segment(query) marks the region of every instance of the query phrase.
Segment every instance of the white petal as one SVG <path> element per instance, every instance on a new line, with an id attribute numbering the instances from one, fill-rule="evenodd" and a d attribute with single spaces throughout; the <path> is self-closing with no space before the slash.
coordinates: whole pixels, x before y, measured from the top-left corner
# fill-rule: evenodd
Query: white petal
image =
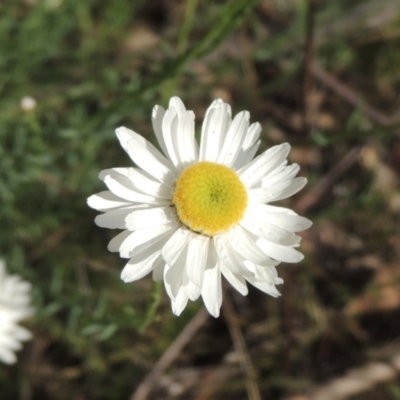
<path id="1" fill-rule="evenodd" d="M 153 145 L 142 136 L 132 130 L 125 127 L 120 127 L 116 129 L 116 134 L 123 148 L 130 156 L 132 158 L 129 148 L 130 147 L 129 143 L 133 141 L 135 143 L 141 147 L 146 154 L 146 156 L 152 155 L 156 159 L 161 163 L 166 165 L 166 166 L 170 167 L 170 164 L 166 158 L 159 152 L 154 145 Z M 136 163 L 134 159 L 132 160 Z"/>
<path id="2" fill-rule="evenodd" d="M 221 274 L 218 264 L 212 267 L 208 267 L 205 271 L 204 276 L 204 280 L 201 294 L 205 305 L 210 314 L 215 317 L 219 317 L 220 309 L 222 302 L 222 297 Z"/>
<path id="3" fill-rule="evenodd" d="M 128 230 L 124 230 L 116 236 L 109 242 L 108 246 L 108 250 L 111 252 L 118 252 L 120 248 L 120 247 L 125 240 L 132 232 L 131 232 Z"/>
<path id="4" fill-rule="evenodd" d="M 174 168 L 172 164 L 149 142 L 139 135 L 133 132 L 132 133 L 134 134 L 127 144 L 127 151 L 130 157 L 136 164 L 138 166 L 147 172 L 156 179 L 168 185 L 171 185 L 175 177 Z M 126 130 L 126 128 L 118 128 L 117 133 L 124 129 Z"/>
<path id="5" fill-rule="evenodd" d="M 245 297 L 248 293 L 248 289 L 244 277 L 238 274 L 235 274 L 221 262 L 220 264 L 220 268 L 221 272 L 230 284 L 240 293 Z"/>
<path id="6" fill-rule="evenodd" d="M 131 213 L 127 216 L 125 220 L 126 228 L 132 231 L 153 227 L 159 225 L 163 225 L 172 222 L 177 221 L 178 219 L 175 208 L 168 206 L 170 207 L 161 207 L 135 211 Z"/>
<path id="7" fill-rule="evenodd" d="M 171 301 L 172 310 L 175 315 L 179 316 L 185 308 L 187 304 L 188 300 L 188 298 L 183 287 L 181 287 L 175 299 Z"/>
<path id="8" fill-rule="evenodd" d="M 177 126 L 178 122 L 177 113 L 176 109 L 171 107 L 167 109 L 167 110 L 163 119 L 162 126 L 163 135 L 165 143 L 167 150 L 167 155 L 170 160 L 175 167 L 180 167 L 181 163 L 179 157 L 177 145 Z"/>
<path id="9" fill-rule="evenodd" d="M 122 177 L 115 179 L 109 175 L 105 177 L 104 181 L 107 186 L 111 192 L 122 198 L 131 202 L 137 203 L 141 203 L 163 205 L 167 205 L 171 202 L 166 199 L 162 199 L 151 196 L 149 196 L 134 190 L 133 186 L 128 178 Z"/>
<path id="10" fill-rule="evenodd" d="M 238 155 L 233 167 L 236 171 L 240 170 L 243 166 L 247 165 L 254 157 L 258 149 L 261 142 L 258 138 L 259 138 L 262 129 L 260 124 L 257 122 L 252 124 L 251 124 L 246 135 L 241 149 Z"/>
<path id="11" fill-rule="evenodd" d="M 273 285 L 283 284 L 283 279 L 279 278 L 275 267 L 269 267 L 267 268 L 256 266 L 256 275 L 258 279 L 264 282 Z"/>
<path id="12" fill-rule="evenodd" d="M 2 259 L 0 259 L 0 281 L 3 281 L 5 276 L 6 276 L 6 265 L 4 260 Z"/>
<path id="13" fill-rule="evenodd" d="M 121 244 L 119 248 L 121 258 L 125 258 L 132 257 L 134 250 L 140 246 L 149 247 L 156 242 L 166 235 L 172 235 L 179 228 L 180 224 L 176 222 L 171 223 L 157 226 L 132 232 Z M 140 249 L 143 250 L 143 247 Z"/>
<path id="14" fill-rule="evenodd" d="M 145 141 L 145 139 L 141 136 L 139 135 L 135 132 L 125 127 L 118 127 L 115 132 L 120 142 L 122 148 L 127 152 L 128 152 L 128 142 L 132 139 L 140 140 L 141 142 Z M 136 137 L 140 136 L 140 139 Z"/>
<path id="15" fill-rule="evenodd" d="M 256 276 L 248 278 L 248 281 L 253 285 L 259 289 L 270 295 L 275 297 L 279 296 L 279 292 L 276 290 L 275 285 L 279 285 L 283 283 L 283 279 L 279 278 L 277 273 L 276 268 L 272 267 L 267 268 L 258 266 L 259 265 L 253 265 Z"/>
<path id="16" fill-rule="evenodd" d="M 197 286 L 200 287 L 202 286 L 204 272 L 207 261 L 210 238 L 202 235 L 194 234 L 190 236 L 188 246 L 188 255 L 186 263 L 186 272 L 189 279 L 192 282 Z"/>
<path id="17" fill-rule="evenodd" d="M 257 246 L 250 236 L 241 226 L 237 225 L 228 232 L 227 235 L 229 237 L 231 245 L 235 251 L 239 254 L 246 260 L 248 260 L 257 264 L 261 263 L 265 259 L 265 255 Z"/>
<path id="18" fill-rule="evenodd" d="M 117 196 L 109 191 L 104 191 L 97 194 L 90 196 L 87 200 L 87 202 L 90 207 L 99 211 L 105 211 L 129 205 L 129 202 Z"/>
<path id="19" fill-rule="evenodd" d="M 274 243 L 282 245 L 291 245 L 300 244 L 301 238 L 293 233 L 272 224 L 268 222 L 268 221 L 264 214 L 259 212 L 258 207 L 253 207 L 253 205 L 250 205 L 247 210 L 244 217 L 240 223 L 241 226 L 245 228 L 251 232 L 255 235 L 259 236 Z"/>
<path id="20" fill-rule="evenodd" d="M 279 196 L 275 197 L 272 201 L 276 201 L 288 198 L 300 191 L 307 183 L 307 178 L 303 177 L 299 177 L 293 179 L 290 186 L 286 188 L 281 192 Z"/>
<path id="21" fill-rule="evenodd" d="M 234 167 L 235 170 L 238 170 L 249 163 L 251 161 L 252 161 L 259 148 L 261 141 L 259 140 L 251 147 L 247 150 L 246 151 L 242 150 L 239 154 L 235 162 Z"/>
<path id="22" fill-rule="evenodd" d="M 188 279 L 186 274 L 184 274 L 183 281 L 183 286 L 185 290 L 185 292 L 187 296 L 191 301 L 195 301 L 200 297 L 201 293 L 201 287 L 196 286 L 195 284 Z"/>
<path id="23" fill-rule="evenodd" d="M 146 172 L 141 170 L 137 168 L 129 168 L 128 177 L 134 187 L 139 191 L 143 193 L 156 198 L 171 199 L 172 197 L 172 191 L 171 187 L 159 182 L 152 179 Z"/>
<path id="24" fill-rule="evenodd" d="M 259 188 L 253 188 L 248 190 L 248 200 L 250 204 L 261 203 L 269 202 L 274 201 L 283 193 L 283 191 L 292 185 L 292 181 L 288 180 L 286 181 L 281 181 L 269 187 L 263 188 L 265 187 Z"/>
<path id="25" fill-rule="evenodd" d="M 244 141 L 249 125 L 250 114 L 246 111 L 243 111 L 236 115 L 229 128 L 225 138 L 224 143 L 220 152 L 216 161 L 229 167 L 233 166 L 234 163 L 239 153 Z"/>
<path id="26" fill-rule="evenodd" d="M 128 177 L 129 172 L 129 168 L 110 168 L 100 171 L 100 172 L 98 176 L 101 181 L 104 181 L 105 177 L 109 175 L 110 175 L 114 178 L 123 177 Z"/>
<path id="27" fill-rule="evenodd" d="M 282 163 L 282 165 L 277 168 L 269 174 L 267 177 L 262 180 L 262 187 L 264 188 L 271 187 L 284 181 L 291 181 L 297 174 L 300 169 L 300 167 L 298 164 L 286 165 L 286 163 Z"/>
<path id="28" fill-rule="evenodd" d="M 3 335 L 1 338 L 1 344 L 6 347 L 14 351 L 20 350 L 22 348 L 22 344 L 14 337 L 14 329 L 8 334 L 10 335 Z"/>
<path id="29" fill-rule="evenodd" d="M 240 275 L 244 275 L 246 272 L 244 263 L 240 260 L 237 259 L 236 252 L 231 248 L 230 241 L 226 235 L 217 235 L 213 237 L 213 241 L 218 257 L 221 261 L 227 268 L 231 270 L 231 272 Z"/>
<path id="30" fill-rule="evenodd" d="M 31 339 L 32 339 L 33 336 L 31 332 L 23 327 L 17 325 L 14 331 L 14 332 L 13 336 L 19 341 L 27 341 Z"/>
<path id="31" fill-rule="evenodd" d="M 240 275 L 243 274 L 239 263 L 235 263 L 232 259 L 233 252 L 230 252 L 230 248 L 227 249 L 225 243 L 225 235 L 218 235 L 213 238 L 214 244 L 218 257 L 225 266 L 233 273 Z"/>
<path id="32" fill-rule="evenodd" d="M 2 348 L 0 352 L 0 360 L 4 363 L 9 365 L 14 364 L 17 360 L 16 356 L 13 351 L 12 351 L 7 348 Z"/>
<path id="33" fill-rule="evenodd" d="M 242 181 L 246 186 L 250 188 L 261 180 L 268 175 L 271 171 L 275 170 L 278 166 L 284 162 L 288 155 L 290 150 L 290 144 L 285 143 L 278 146 L 274 146 L 256 158 L 250 163 L 241 169 L 238 173 Z"/>
<path id="34" fill-rule="evenodd" d="M 125 220 L 126 216 L 130 214 L 133 210 L 142 209 L 148 207 L 147 205 L 139 206 L 133 206 L 121 209 L 112 210 L 100 215 L 96 216 L 95 221 L 96 225 L 106 228 L 111 229 L 125 229 Z"/>
<path id="35" fill-rule="evenodd" d="M 166 287 L 169 286 L 169 290 L 167 291 L 171 299 L 175 299 L 179 292 L 183 284 L 183 280 L 185 269 L 185 265 L 187 257 L 187 240 L 183 247 L 179 249 L 179 253 L 176 257 L 174 263 L 165 269 L 164 278 L 165 283 Z"/>
<path id="36" fill-rule="evenodd" d="M 261 262 L 257 264 L 258 266 L 263 267 L 270 267 L 268 268 L 274 267 L 280 264 L 280 261 L 271 259 L 267 256 L 264 256 L 267 258 Z M 244 262 L 251 271 L 251 269 L 248 264 L 249 263 L 251 262 L 247 261 L 244 261 Z M 252 264 L 254 265 L 254 263 L 251 263 Z"/>
<path id="37" fill-rule="evenodd" d="M 261 123 L 256 122 L 250 125 L 245 139 L 243 145 L 243 150 L 247 150 L 253 146 L 258 140 L 259 139 L 262 128 L 260 124 Z"/>
<path id="38" fill-rule="evenodd" d="M 261 204 L 255 204 L 251 206 L 258 215 L 262 214 L 265 219 L 271 224 L 275 225 L 284 229 L 291 232 L 298 232 L 307 229 L 312 226 L 312 222 L 306 218 L 299 216 L 291 210 L 284 208 Z"/>
<path id="39" fill-rule="evenodd" d="M 243 161 L 243 165 L 245 165 L 247 164 L 253 159 L 257 152 L 260 146 L 261 142 L 261 140 L 258 140 L 252 147 L 247 150 Z"/>
<path id="40" fill-rule="evenodd" d="M 178 115 L 182 115 L 186 110 L 186 108 L 184 105 L 184 104 L 180 98 L 176 96 L 175 96 L 171 98 L 169 102 L 169 107 L 171 108 L 174 107 Z"/>
<path id="41" fill-rule="evenodd" d="M 162 251 L 163 259 L 167 262 L 168 266 L 165 270 L 164 279 L 167 291 L 171 298 L 174 299 L 182 285 L 184 272 L 187 259 L 188 247 L 188 243 L 191 236 L 195 234 L 188 230 L 180 227 L 170 238 L 163 248 Z"/>
<path id="42" fill-rule="evenodd" d="M 270 295 L 273 297 L 278 297 L 280 296 L 280 292 L 277 290 L 275 286 L 267 283 L 255 280 L 256 279 L 249 278 L 248 281 L 254 286 L 265 293 Z"/>
<path id="43" fill-rule="evenodd" d="M 268 256 L 277 260 L 290 263 L 295 263 L 301 261 L 304 257 L 303 255 L 292 247 L 287 246 L 283 246 L 275 244 L 261 238 L 257 240 L 257 244 L 262 251 Z"/>
<path id="44" fill-rule="evenodd" d="M 140 262 L 146 258 L 150 255 L 156 252 L 161 251 L 162 248 L 168 240 L 171 235 L 171 232 L 167 232 L 162 234 L 150 241 L 142 244 L 138 246 L 131 252 L 131 256 L 135 259 L 136 262 Z"/>
<path id="45" fill-rule="evenodd" d="M 194 121 L 195 117 L 193 111 L 186 111 L 178 117 L 177 136 L 176 141 L 176 145 L 178 156 L 180 162 L 183 167 L 187 166 L 194 162 L 198 159 L 198 150 L 196 141 L 195 136 L 195 130 Z"/>
<path id="46" fill-rule="evenodd" d="M 175 298 L 176 296 L 172 294 L 171 287 L 171 286 L 167 280 L 165 279 L 171 267 L 166 263 L 163 271 L 163 280 L 166 291 L 171 300 L 175 300 Z M 178 293 L 182 285 L 181 283 L 176 292 Z"/>
<path id="47" fill-rule="evenodd" d="M 159 256 L 160 258 L 161 251 L 149 255 L 149 257 L 142 261 L 138 263 L 132 258 L 126 265 L 122 271 L 121 275 L 121 279 L 125 282 L 131 282 L 140 279 L 145 276 L 152 271 L 154 263 Z"/>
<path id="48" fill-rule="evenodd" d="M 167 155 L 167 150 L 166 148 L 162 130 L 162 121 L 164 117 L 165 113 L 165 109 L 162 107 L 158 105 L 157 105 L 153 108 L 152 115 L 152 125 L 158 142 L 161 148 L 165 155 Z"/>
<path id="49" fill-rule="evenodd" d="M 187 245 L 189 238 L 192 234 L 188 229 L 183 228 L 179 228 L 171 237 L 165 245 L 162 250 L 162 254 L 164 259 L 170 266 L 174 265 L 178 257 L 183 250 Z"/>
<path id="50" fill-rule="evenodd" d="M 221 100 L 215 100 L 207 111 L 202 127 L 201 139 L 200 146 L 199 161 L 206 161 L 215 162 L 217 159 L 223 145 L 226 133 L 231 123 L 230 107 Z"/>

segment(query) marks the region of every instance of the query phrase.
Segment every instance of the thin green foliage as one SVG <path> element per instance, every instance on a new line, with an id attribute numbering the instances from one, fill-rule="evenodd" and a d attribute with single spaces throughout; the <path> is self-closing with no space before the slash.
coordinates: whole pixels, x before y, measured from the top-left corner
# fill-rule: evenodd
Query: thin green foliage
<path id="1" fill-rule="evenodd" d="M 191 60 L 198 58 L 203 57 L 215 49 L 229 33 L 238 26 L 253 8 L 257 4 L 258 0 L 233 0 L 221 8 L 220 13 L 220 17 L 211 27 L 206 35 L 196 43 L 186 52 L 180 55 L 175 59 L 166 63 L 161 67 L 160 71 L 155 77 L 149 85 L 145 87 L 145 90 L 150 90 L 158 86 L 165 80 L 173 77 L 180 73 Z"/>

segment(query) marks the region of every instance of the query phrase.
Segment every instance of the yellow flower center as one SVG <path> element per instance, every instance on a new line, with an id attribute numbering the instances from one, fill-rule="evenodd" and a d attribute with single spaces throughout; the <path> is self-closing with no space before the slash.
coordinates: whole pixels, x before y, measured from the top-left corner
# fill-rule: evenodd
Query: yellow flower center
<path id="1" fill-rule="evenodd" d="M 211 236 L 227 231 L 241 220 L 244 214 L 247 204 L 247 192 L 245 187 L 235 172 L 226 166 L 210 162 L 200 162 L 187 168 L 180 176 L 176 182 L 176 187 L 173 196 L 173 203 L 176 208 L 178 216 L 181 222 L 192 230 L 206 235 Z"/>

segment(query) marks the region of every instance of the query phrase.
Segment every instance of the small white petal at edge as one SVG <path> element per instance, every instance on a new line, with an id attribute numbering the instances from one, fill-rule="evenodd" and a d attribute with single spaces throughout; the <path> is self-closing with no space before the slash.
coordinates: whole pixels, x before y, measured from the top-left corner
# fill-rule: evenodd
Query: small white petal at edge
<path id="1" fill-rule="evenodd" d="M 154 263 L 161 253 L 160 251 L 152 254 L 147 258 L 139 263 L 135 263 L 134 257 L 129 261 L 124 268 L 121 273 L 121 279 L 125 282 L 131 282 L 140 279 L 145 276 L 152 271 Z"/>
<path id="2" fill-rule="evenodd" d="M 222 296 L 221 275 L 219 265 L 214 266 L 206 269 L 204 273 L 204 279 L 201 293 L 205 305 L 210 314 L 215 317 L 219 317 L 220 309 L 222 302 Z"/>
<path id="3" fill-rule="evenodd" d="M 267 256 L 280 261 L 291 263 L 295 263 L 301 261 L 304 257 L 303 255 L 292 247 L 286 246 L 281 246 L 267 241 L 262 238 L 257 240 L 257 244 Z"/>

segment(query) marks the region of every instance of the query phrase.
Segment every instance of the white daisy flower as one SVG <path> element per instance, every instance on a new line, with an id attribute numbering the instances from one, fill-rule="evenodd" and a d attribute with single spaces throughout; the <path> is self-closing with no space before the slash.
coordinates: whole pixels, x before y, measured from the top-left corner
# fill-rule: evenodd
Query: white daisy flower
<path id="1" fill-rule="evenodd" d="M 218 317 L 222 299 L 221 275 L 244 296 L 248 293 L 247 282 L 275 298 L 279 293 L 275 286 L 284 282 L 277 275 L 275 267 L 282 261 L 292 263 L 302 260 L 304 256 L 296 250 L 302 238 L 294 233 L 309 228 L 312 223 L 289 209 L 265 204 L 289 197 L 301 190 L 308 181 L 304 177 L 294 178 L 299 170 L 298 164 L 286 165 L 290 147 L 287 143 L 273 147 L 254 159 L 260 143 L 261 124 L 257 123 L 249 124 L 250 114 L 246 111 L 241 112 L 232 119 L 230 106 L 221 100 L 215 100 L 207 110 L 202 128 L 200 145 L 195 141 L 194 112 L 186 109 L 179 97 L 172 97 L 167 110 L 158 105 L 154 107 L 152 117 L 153 128 L 164 155 L 140 135 L 124 127 L 115 130 L 119 141 L 137 167 L 106 169 L 99 176 L 110 190 L 91 196 L 88 200 L 89 206 L 104 213 L 94 219 L 99 227 L 125 229 L 110 241 L 108 249 L 129 260 L 120 277 L 126 282 L 138 280 L 152 271 L 154 281 L 164 280 L 166 290 L 172 301 L 172 310 L 177 316 L 183 311 L 189 299 L 193 301 L 201 296 L 210 314 Z"/>
<path id="2" fill-rule="evenodd" d="M 33 314 L 33 309 L 31 306 L 31 298 L 30 294 L 31 286 L 28 282 L 22 281 L 20 277 L 16 275 L 7 275 L 4 261 L 0 259 L 0 361 L 8 364 L 12 364 L 16 362 L 16 357 L 15 352 L 21 349 L 23 341 L 29 340 L 32 336 L 28 330 L 18 325 L 19 322 Z"/>

